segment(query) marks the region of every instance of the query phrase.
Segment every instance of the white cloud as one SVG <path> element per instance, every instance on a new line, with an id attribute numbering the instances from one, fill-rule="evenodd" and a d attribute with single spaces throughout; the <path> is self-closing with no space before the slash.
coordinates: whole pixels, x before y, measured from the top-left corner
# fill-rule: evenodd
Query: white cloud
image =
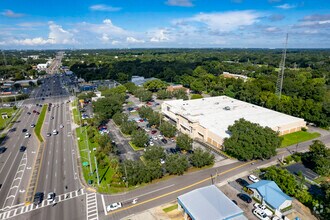
<path id="1" fill-rule="evenodd" d="M 168 30 L 164 29 L 157 29 L 159 30 L 151 31 L 150 34 L 152 35 L 150 39 L 150 42 L 160 42 L 169 41 L 170 39 Z"/>
<path id="2" fill-rule="evenodd" d="M 116 45 L 120 44 L 120 41 L 114 40 L 112 41 L 112 45 Z"/>
<path id="3" fill-rule="evenodd" d="M 114 7 L 102 4 L 96 4 L 98 5 L 94 5 L 90 6 L 90 10 L 95 11 L 103 11 L 112 12 L 119 11 L 122 9 L 119 7 Z"/>
<path id="4" fill-rule="evenodd" d="M 71 44 L 76 42 L 72 33 L 68 31 L 63 29 L 62 26 L 58 25 L 53 22 L 49 22 L 49 27 L 50 31 L 48 37 L 54 45 L 55 44 Z"/>
<path id="5" fill-rule="evenodd" d="M 38 22 L 24 22 L 22 23 L 18 23 L 17 26 L 24 27 L 34 27 L 43 26 L 47 24 L 48 23 Z"/>
<path id="6" fill-rule="evenodd" d="M 4 16 L 12 18 L 16 18 L 24 16 L 24 14 L 18 13 L 16 13 L 11 10 L 6 10 L 1 13 L 3 16 Z"/>
<path id="7" fill-rule="evenodd" d="M 261 15 L 255 11 L 251 11 L 247 10 L 248 11 L 233 11 L 221 13 L 201 13 L 191 18 L 186 19 L 182 19 L 181 22 L 185 23 L 186 22 L 198 22 L 198 23 L 206 25 L 208 29 L 215 33 L 224 32 L 228 32 L 236 30 L 244 26 L 252 25 L 253 24 L 259 21 L 258 19 Z M 179 22 L 180 24 L 180 19 Z"/>
<path id="8" fill-rule="evenodd" d="M 103 42 L 104 43 L 105 43 L 109 42 L 111 38 L 108 36 L 109 35 L 105 33 L 101 35 L 103 36 L 99 39 Z"/>
<path id="9" fill-rule="evenodd" d="M 139 40 L 133 37 L 127 37 L 126 40 L 126 42 L 131 43 L 143 43 L 146 41 L 142 40 Z"/>
<path id="10" fill-rule="evenodd" d="M 10 42 L 13 44 L 27 46 L 36 46 L 43 45 L 51 43 L 52 42 L 48 39 L 46 39 L 39 37 L 35 38 L 28 38 L 19 40 L 15 39 Z"/>
<path id="11" fill-rule="evenodd" d="M 278 32 L 280 29 L 276 27 L 268 27 L 264 30 L 267 32 L 271 33 Z"/>
<path id="12" fill-rule="evenodd" d="M 120 27 L 114 25 L 110 19 L 105 19 L 101 24 L 97 24 L 84 22 L 77 24 L 77 30 L 81 32 L 95 33 L 100 35 L 104 34 L 108 34 L 109 36 L 116 37 L 121 37 L 125 36 L 125 37 L 129 35 L 129 33 Z"/>
<path id="13" fill-rule="evenodd" d="M 170 6 L 177 6 L 186 7 L 190 7 L 194 6 L 191 0 L 169 0 L 165 2 L 167 3 L 166 4 Z"/>
<path id="14" fill-rule="evenodd" d="M 298 6 L 294 5 L 292 5 L 285 3 L 287 4 L 284 4 L 276 6 L 274 7 L 286 10 L 295 8 Z"/>

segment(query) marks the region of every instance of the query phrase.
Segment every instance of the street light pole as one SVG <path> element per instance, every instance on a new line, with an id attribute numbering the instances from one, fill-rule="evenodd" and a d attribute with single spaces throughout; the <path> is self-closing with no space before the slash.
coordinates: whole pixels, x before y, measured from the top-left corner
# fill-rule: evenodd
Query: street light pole
<path id="1" fill-rule="evenodd" d="M 100 182 L 98 170 L 97 161 L 95 155 L 94 157 L 95 163 L 97 177 L 98 183 L 99 186 Z"/>

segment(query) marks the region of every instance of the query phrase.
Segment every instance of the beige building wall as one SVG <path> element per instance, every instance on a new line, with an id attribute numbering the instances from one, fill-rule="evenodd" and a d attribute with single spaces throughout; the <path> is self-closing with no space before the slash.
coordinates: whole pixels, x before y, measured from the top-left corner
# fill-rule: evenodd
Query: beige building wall
<path id="1" fill-rule="evenodd" d="M 181 115 L 175 114 L 172 110 L 171 112 L 172 107 L 166 103 L 163 103 L 161 107 L 162 107 L 162 113 L 172 120 L 176 122 L 176 126 L 179 131 L 183 133 L 187 134 L 193 139 L 197 138 L 220 149 L 221 149 L 223 144 L 224 138 L 214 133 L 208 129 L 200 125 L 199 122 L 194 122 Z M 294 132 L 299 131 L 306 126 L 306 121 L 302 120 L 291 124 L 287 124 L 279 127 L 271 128 L 275 131 L 279 131 L 279 135 L 283 135 Z"/>

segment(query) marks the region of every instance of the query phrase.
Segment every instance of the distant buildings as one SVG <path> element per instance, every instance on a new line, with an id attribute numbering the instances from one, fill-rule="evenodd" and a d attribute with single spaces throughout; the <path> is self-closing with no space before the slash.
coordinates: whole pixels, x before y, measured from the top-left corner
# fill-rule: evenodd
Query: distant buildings
<path id="1" fill-rule="evenodd" d="M 191 93 L 189 92 L 191 91 L 187 88 L 183 87 L 183 85 L 172 85 L 168 86 L 166 90 L 170 92 L 173 92 L 179 90 L 184 89 L 187 94 Z"/>
<path id="2" fill-rule="evenodd" d="M 219 96 L 213 97 L 192 100 L 175 100 L 163 102 L 161 109 L 163 114 L 174 122 L 175 122 L 178 130 L 189 135 L 190 137 L 199 139 L 221 149 L 224 138 L 229 137 L 228 126 L 233 125 L 236 120 L 243 118 L 248 121 L 259 124 L 265 127 L 267 126 L 282 135 L 294 132 L 299 131 L 304 127 L 306 127 L 306 122 L 302 119 L 271 110 L 225 96 Z"/>
<path id="3" fill-rule="evenodd" d="M 150 81 L 155 79 L 157 79 L 153 77 L 149 78 L 145 78 L 141 76 L 132 76 L 131 81 L 133 83 L 137 86 L 143 86 L 144 83 L 148 81 Z"/>
<path id="4" fill-rule="evenodd" d="M 261 180 L 248 186 L 246 187 L 253 191 L 253 197 L 258 200 L 261 204 L 265 205 L 273 211 L 275 212 L 275 215 L 280 216 L 282 215 L 282 210 L 292 206 L 292 198 L 285 194 L 277 185 L 274 181 L 265 180 Z"/>
<path id="5" fill-rule="evenodd" d="M 230 72 L 223 72 L 223 74 L 222 74 L 224 78 L 229 78 L 242 79 L 244 82 L 248 80 L 248 77 L 243 75 L 228 73 Z"/>
<path id="6" fill-rule="evenodd" d="M 235 204 L 223 193 L 216 187 L 216 186 L 212 185 L 194 190 L 182 195 L 177 198 L 178 205 L 178 209 L 183 212 L 185 220 L 191 219 L 194 220 L 248 220 L 244 215 L 242 210 Z"/>
<path id="7" fill-rule="evenodd" d="M 95 92 L 93 93 L 97 96 L 96 97 L 92 97 L 92 102 L 94 102 L 98 100 L 98 99 L 105 98 L 105 97 L 101 95 L 101 92 Z"/>

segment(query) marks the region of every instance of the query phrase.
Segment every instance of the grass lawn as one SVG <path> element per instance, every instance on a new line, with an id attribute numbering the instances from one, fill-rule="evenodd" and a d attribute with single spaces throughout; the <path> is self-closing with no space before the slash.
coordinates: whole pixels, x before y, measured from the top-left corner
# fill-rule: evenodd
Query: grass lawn
<path id="1" fill-rule="evenodd" d="M 130 147 L 131 146 L 134 151 L 140 151 L 145 149 L 146 148 L 141 148 L 134 145 L 136 144 L 133 144 L 130 140 L 129 142 Z"/>
<path id="2" fill-rule="evenodd" d="M 74 122 L 74 123 L 79 125 L 80 123 L 80 115 L 77 109 L 78 108 L 73 108 L 72 112 L 73 110 Z"/>
<path id="3" fill-rule="evenodd" d="M 14 113 L 16 111 L 12 109 L 14 108 L 1 108 L 0 111 L 0 116 L 3 113 L 7 113 L 8 117 L 7 119 L 2 119 L 2 117 L 0 117 L 0 130 L 4 129 L 8 123 L 11 119 L 11 118 Z"/>
<path id="4" fill-rule="evenodd" d="M 283 137 L 283 141 L 282 142 L 281 147 L 285 147 L 296 144 L 302 142 L 310 140 L 316 138 L 320 136 L 320 134 L 316 132 L 312 133 L 311 133 L 304 131 L 300 131 L 292 133 L 282 136 Z"/>
<path id="5" fill-rule="evenodd" d="M 163 209 L 164 212 L 167 213 L 174 210 L 178 209 L 178 204 L 174 204 L 176 205 L 173 205 Z"/>
<path id="6" fill-rule="evenodd" d="M 322 184 L 320 183 L 325 182 L 330 181 L 330 177 L 322 176 L 320 176 L 320 177 L 314 180 L 314 182 L 319 183 L 317 184 Z"/>
<path id="7" fill-rule="evenodd" d="M 40 142 L 43 142 L 43 138 L 41 134 L 41 130 L 45 117 L 47 109 L 47 105 L 43 105 L 42 109 L 40 114 L 36 125 L 34 130 L 36 135 Z"/>
<path id="8" fill-rule="evenodd" d="M 89 140 L 86 141 L 86 129 L 88 129 L 88 125 L 84 127 L 80 127 L 76 129 L 76 133 L 78 138 L 78 144 L 81 158 L 81 162 L 87 162 L 89 163 L 88 151 L 90 151 L 90 155 L 91 163 L 89 166 L 84 167 L 84 165 L 82 168 L 84 177 L 87 183 L 89 179 L 93 181 L 93 184 L 97 185 L 97 176 L 95 171 L 96 169 L 94 155 L 95 157 L 95 151 L 94 153 L 93 148 L 97 148 L 99 143 L 95 142 L 93 143 Z M 99 171 L 100 185 L 98 188 L 99 191 L 104 193 L 108 193 L 110 189 L 109 188 L 107 184 L 112 178 L 116 171 L 116 168 L 111 167 L 111 163 L 110 166 L 106 167 L 103 169 L 99 168 Z M 90 165 L 91 165 L 92 169 L 92 173 L 90 176 Z"/>

